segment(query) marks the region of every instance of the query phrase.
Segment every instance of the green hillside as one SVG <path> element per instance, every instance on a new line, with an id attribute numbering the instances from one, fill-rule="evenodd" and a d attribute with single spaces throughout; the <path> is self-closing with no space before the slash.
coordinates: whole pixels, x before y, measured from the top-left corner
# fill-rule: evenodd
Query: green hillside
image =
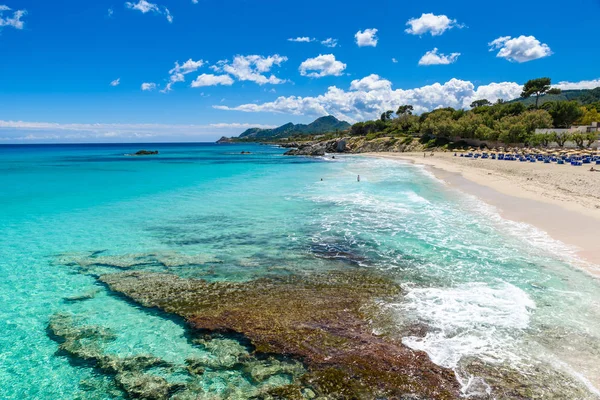
<path id="1" fill-rule="evenodd" d="M 557 95 L 548 94 L 540 97 L 539 101 L 539 105 L 549 102 L 564 101 L 576 100 L 582 104 L 582 105 L 600 102 L 600 87 L 594 89 L 578 90 L 566 90 Z M 527 106 L 535 104 L 536 100 L 534 96 L 527 98 L 518 98 L 509 102 L 520 102 Z"/>
<path id="2" fill-rule="evenodd" d="M 297 135 L 308 134 L 318 134 L 331 132 L 342 131 L 350 128 L 351 125 L 347 122 L 338 120 L 335 116 L 326 116 L 320 118 L 309 124 L 297 124 L 289 123 L 273 129 L 269 129 L 251 128 L 242 133 L 238 138 L 241 139 L 279 139 Z"/>

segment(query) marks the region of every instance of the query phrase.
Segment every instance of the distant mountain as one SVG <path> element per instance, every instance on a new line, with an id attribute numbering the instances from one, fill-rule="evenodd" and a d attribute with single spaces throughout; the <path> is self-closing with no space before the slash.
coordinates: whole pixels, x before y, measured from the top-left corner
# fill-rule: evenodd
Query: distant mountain
<path id="1" fill-rule="evenodd" d="M 326 116 L 320 118 L 309 124 L 298 124 L 288 123 L 277 128 L 269 129 L 251 128 L 239 135 L 238 139 L 280 139 L 296 135 L 321 134 L 325 133 L 345 130 L 350 128 L 352 126 L 347 122 L 338 120 L 335 116 Z"/>
<path id="2" fill-rule="evenodd" d="M 572 100 L 576 100 L 584 105 L 593 103 L 600 102 L 600 87 L 594 89 L 574 90 L 565 90 L 560 93 L 562 94 L 554 95 L 544 95 L 539 98 L 539 103 L 540 107 L 544 103 L 548 102 Z M 513 102 L 520 102 L 527 106 L 535 104 L 535 96 L 526 99 L 520 98 L 510 101 Z"/>

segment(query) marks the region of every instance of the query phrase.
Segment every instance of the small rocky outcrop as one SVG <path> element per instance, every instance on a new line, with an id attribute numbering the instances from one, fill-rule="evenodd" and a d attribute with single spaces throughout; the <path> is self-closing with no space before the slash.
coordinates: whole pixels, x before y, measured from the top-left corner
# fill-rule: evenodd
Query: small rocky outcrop
<path id="1" fill-rule="evenodd" d="M 153 155 L 157 155 L 160 153 L 157 151 L 144 150 L 140 150 L 133 154 L 136 156 L 142 156 Z"/>
<path id="2" fill-rule="evenodd" d="M 233 141 L 232 139 L 224 136 L 215 142 L 218 144 L 225 144 L 232 143 Z"/>
<path id="3" fill-rule="evenodd" d="M 385 278 L 360 270 L 346 272 L 266 278 L 245 282 L 214 282 L 181 278 L 174 275 L 143 272 L 128 272 L 105 275 L 99 278 L 112 289 L 147 307 L 155 307 L 183 317 L 194 327 L 202 331 L 234 333 L 241 334 L 250 340 L 257 354 L 276 354 L 297 358 L 303 361 L 308 370 L 298 381 L 286 387 L 277 388 L 276 398 L 303 399 L 308 392 L 320 398 L 343 399 L 407 398 L 414 399 L 459 399 L 459 385 L 452 371 L 435 365 L 424 352 L 414 351 L 392 339 L 374 334 L 370 321 L 382 312 L 375 304 L 376 299 L 394 299 L 400 292 L 399 286 Z M 281 366 L 274 364 L 250 375 L 256 380 L 263 379 Z"/>

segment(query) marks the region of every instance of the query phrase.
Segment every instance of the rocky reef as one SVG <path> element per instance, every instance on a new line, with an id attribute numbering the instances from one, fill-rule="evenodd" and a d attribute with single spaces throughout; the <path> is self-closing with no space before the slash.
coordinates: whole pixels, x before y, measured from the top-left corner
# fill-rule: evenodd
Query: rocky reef
<path id="1" fill-rule="evenodd" d="M 342 138 L 320 141 L 286 143 L 280 146 L 287 148 L 292 148 L 284 154 L 287 155 L 323 156 L 327 153 L 348 153 L 352 154 L 372 152 L 418 152 L 423 150 L 424 146 L 417 140 L 410 137 L 402 139 L 390 137 L 377 138 L 369 140 L 364 137 L 347 137 Z"/>
<path id="2" fill-rule="evenodd" d="M 92 398 L 99 392 L 103 394 L 102 398 L 120 398 L 119 392 L 125 393 L 128 398 L 155 400 L 175 400 L 210 399 L 214 400 L 235 399 L 279 399 L 279 393 L 285 393 L 306 371 L 300 362 L 292 360 L 282 360 L 272 357 L 256 358 L 249 354 L 248 349 L 235 340 L 208 336 L 192 340 L 195 344 L 207 350 L 210 356 L 186 358 L 184 365 L 179 365 L 148 354 L 122 357 L 106 352 L 104 348 L 107 343 L 117 340 L 117 336 L 110 330 L 96 325 L 85 325 L 83 319 L 70 314 L 56 314 L 49 320 L 48 329 L 49 336 L 59 343 L 59 353 L 68 356 L 79 363 L 83 363 L 98 370 L 111 380 L 89 381 L 80 382 L 84 393 L 82 398 Z M 210 390 L 211 383 L 219 380 L 222 375 L 228 378 L 228 385 L 216 385 L 218 390 Z M 308 392 L 299 392 L 301 396 Z"/>
<path id="3" fill-rule="evenodd" d="M 435 365 L 425 353 L 411 350 L 393 339 L 375 334 L 371 321 L 383 312 L 374 302 L 378 299 L 391 299 L 400 293 L 399 285 L 365 270 L 354 269 L 341 272 L 263 278 L 246 282 L 210 282 L 194 279 L 185 279 L 169 274 L 135 271 L 103 275 L 99 279 L 111 289 L 147 307 L 153 307 L 184 317 L 192 327 L 202 332 L 240 334 L 249 340 L 256 355 L 274 354 L 301 360 L 308 371 L 287 385 L 274 388 L 266 395 L 258 398 L 300 399 L 311 398 L 334 399 L 453 399 L 459 397 L 459 385 L 452 371 Z M 157 384 L 167 394 L 173 388 Z M 200 370 L 196 364 L 191 365 L 192 370 Z M 272 368 L 281 369 L 276 363 Z"/>
<path id="4" fill-rule="evenodd" d="M 132 155 L 137 156 L 155 155 L 157 155 L 160 153 L 158 151 L 142 150 L 140 150 L 135 153 Z"/>

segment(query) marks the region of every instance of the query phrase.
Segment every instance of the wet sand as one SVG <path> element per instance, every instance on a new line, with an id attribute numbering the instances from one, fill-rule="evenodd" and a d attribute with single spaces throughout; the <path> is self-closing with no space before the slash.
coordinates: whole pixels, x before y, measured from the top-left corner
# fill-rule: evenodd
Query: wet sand
<path id="1" fill-rule="evenodd" d="M 454 157 L 452 153 L 436 153 L 432 156 L 423 157 L 423 153 L 368 153 L 364 155 L 408 161 L 427 166 L 436 177 L 464 192 L 477 196 L 487 203 L 499 209 L 503 217 L 515 221 L 527 223 L 545 231 L 554 239 L 576 248 L 577 256 L 583 260 L 582 265 L 590 274 L 600 278 L 600 172 L 590 172 L 589 167 L 574 167 L 567 165 L 511 162 Z"/>

